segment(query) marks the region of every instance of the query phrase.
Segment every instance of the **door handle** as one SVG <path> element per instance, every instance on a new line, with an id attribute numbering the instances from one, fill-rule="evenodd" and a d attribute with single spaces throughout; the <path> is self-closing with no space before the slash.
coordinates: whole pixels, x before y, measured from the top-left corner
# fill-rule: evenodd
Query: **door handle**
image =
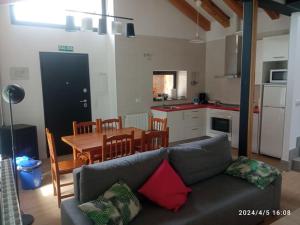
<path id="1" fill-rule="evenodd" d="M 82 103 L 87 103 L 87 100 L 85 99 L 80 101 Z"/>

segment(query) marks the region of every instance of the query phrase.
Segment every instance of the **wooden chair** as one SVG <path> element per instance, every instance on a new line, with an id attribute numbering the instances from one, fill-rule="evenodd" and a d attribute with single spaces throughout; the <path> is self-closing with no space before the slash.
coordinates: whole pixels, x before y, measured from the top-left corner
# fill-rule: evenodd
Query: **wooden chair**
<path id="1" fill-rule="evenodd" d="M 72 182 L 68 183 L 61 183 L 60 178 L 61 175 L 66 174 L 72 173 L 75 168 L 78 168 L 85 164 L 82 160 L 72 160 L 62 161 L 58 162 L 56 153 L 56 149 L 54 139 L 54 137 L 52 133 L 50 133 L 48 129 L 46 129 L 46 133 L 48 144 L 49 151 L 50 155 L 51 173 L 53 186 L 54 195 L 57 196 L 58 202 L 58 207 L 60 207 L 61 201 L 61 199 L 70 197 L 74 195 L 75 194 L 70 194 L 62 195 L 61 191 L 61 187 L 62 187 L 74 184 Z"/>
<path id="2" fill-rule="evenodd" d="M 134 154 L 133 147 L 134 149 L 134 131 L 132 131 L 131 134 L 124 134 L 107 137 L 107 135 L 103 135 L 102 138 L 103 138 L 102 143 L 103 143 L 102 148 L 102 157 L 103 161 L 108 160 L 109 160 Z"/>
<path id="3" fill-rule="evenodd" d="M 139 151 L 142 152 L 154 150 L 158 149 L 162 147 L 168 147 L 169 143 L 168 139 L 169 133 L 169 128 L 167 127 L 165 131 L 149 131 L 145 132 L 145 131 L 142 132 L 141 147 Z"/>
<path id="4" fill-rule="evenodd" d="M 149 115 L 148 122 L 148 130 L 153 131 L 166 131 L 167 127 L 167 118 L 154 118 L 153 116 Z"/>
<path id="5" fill-rule="evenodd" d="M 84 134 L 88 133 L 99 132 L 99 124 L 96 122 L 89 121 L 87 122 L 79 122 L 73 121 L 73 135 L 77 135 Z M 75 151 L 73 149 L 73 153 L 75 153 L 74 158 L 74 159 L 79 158 L 88 159 L 90 164 L 94 163 L 96 161 L 102 161 L 102 155 L 96 150 L 88 152 L 81 154 L 82 153 L 77 153 L 76 148 Z"/>
<path id="6" fill-rule="evenodd" d="M 122 129 L 122 118 L 120 115 L 118 118 L 112 119 L 103 120 L 101 119 L 97 119 L 97 123 L 99 128 L 99 132 L 102 133 L 110 130 L 121 129 Z"/>

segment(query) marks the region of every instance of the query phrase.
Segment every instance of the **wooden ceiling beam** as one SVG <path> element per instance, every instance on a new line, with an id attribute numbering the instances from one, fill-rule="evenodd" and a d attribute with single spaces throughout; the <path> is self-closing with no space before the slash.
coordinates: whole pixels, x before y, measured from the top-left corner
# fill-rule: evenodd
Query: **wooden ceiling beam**
<path id="1" fill-rule="evenodd" d="M 241 2 L 237 0 L 223 0 L 226 5 L 232 10 L 233 10 L 240 19 L 243 19 L 243 6 Z"/>
<path id="2" fill-rule="evenodd" d="M 211 16 L 217 21 L 225 28 L 230 26 L 230 17 L 225 14 L 215 3 L 210 0 L 202 0 L 201 7 Z"/>
<path id="3" fill-rule="evenodd" d="M 185 15 L 189 18 L 196 23 L 197 23 L 197 13 L 198 15 L 198 25 L 203 29 L 206 31 L 210 31 L 211 27 L 211 24 L 209 20 L 207 19 L 201 14 L 196 10 L 188 3 L 184 0 L 169 0 L 169 2 Z"/>
<path id="4" fill-rule="evenodd" d="M 272 20 L 275 20 L 280 18 L 280 14 L 278 12 L 268 9 L 264 9 L 264 10 Z"/>

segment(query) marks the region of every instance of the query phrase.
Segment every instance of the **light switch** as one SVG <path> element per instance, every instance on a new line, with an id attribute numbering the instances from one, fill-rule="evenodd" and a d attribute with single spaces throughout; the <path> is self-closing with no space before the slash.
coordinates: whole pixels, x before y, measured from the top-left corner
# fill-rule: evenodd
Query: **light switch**
<path id="1" fill-rule="evenodd" d="M 10 70 L 10 79 L 13 80 L 29 80 L 29 68 L 27 67 L 11 67 Z"/>

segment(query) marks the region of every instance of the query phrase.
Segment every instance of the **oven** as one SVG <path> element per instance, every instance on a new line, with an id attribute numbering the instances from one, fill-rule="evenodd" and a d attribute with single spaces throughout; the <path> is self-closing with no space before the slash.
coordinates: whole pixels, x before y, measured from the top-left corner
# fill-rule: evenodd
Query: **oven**
<path id="1" fill-rule="evenodd" d="M 209 134 L 213 136 L 220 134 L 227 134 L 230 139 L 232 135 L 232 116 L 228 115 L 224 115 L 216 113 L 217 114 L 211 114 L 209 117 Z"/>

